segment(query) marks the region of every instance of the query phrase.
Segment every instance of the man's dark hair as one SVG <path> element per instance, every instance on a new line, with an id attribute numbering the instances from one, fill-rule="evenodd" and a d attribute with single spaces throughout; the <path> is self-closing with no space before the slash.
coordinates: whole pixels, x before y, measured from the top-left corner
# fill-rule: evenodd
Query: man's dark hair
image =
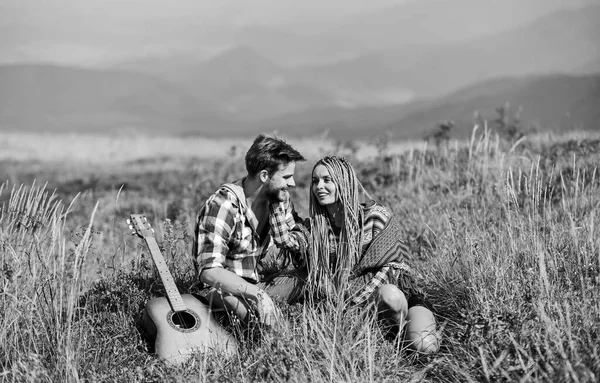
<path id="1" fill-rule="evenodd" d="M 278 170 L 281 165 L 286 165 L 291 162 L 296 162 L 305 161 L 305 159 L 298 151 L 281 139 L 276 137 L 268 137 L 264 135 L 259 135 L 254 141 L 250 148 L 247 152 L 245 158 L 246 169 L 249 175 L 253 176 L 257 174 L 262 170 L 267 170 L 270 176 Z"/>

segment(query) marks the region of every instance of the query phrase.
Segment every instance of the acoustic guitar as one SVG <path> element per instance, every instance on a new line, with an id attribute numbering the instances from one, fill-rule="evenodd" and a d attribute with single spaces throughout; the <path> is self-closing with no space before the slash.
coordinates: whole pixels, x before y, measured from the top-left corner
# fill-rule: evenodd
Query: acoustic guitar
<path id="1" fill-rule="evenodd" d="M 134 233 L 144 240 L 151 255 L 166 291 L 166 297 L 160 297 L 152 299 L 146 304 L 142 319 L 142 326 L 144 330 L 154 344 L 155 353 L 168 364 L 181 364 L 187 360 L 195 353 L 218 353 L 225 356 L 233 356 L 237 351 L 237 340 L 214 319 L 208 306 L 189 294 L 181 295 L 176 286 L 154 236 L 154 231 L 143 215 L 137 214 L 131 214 L 127 222 Z"/>

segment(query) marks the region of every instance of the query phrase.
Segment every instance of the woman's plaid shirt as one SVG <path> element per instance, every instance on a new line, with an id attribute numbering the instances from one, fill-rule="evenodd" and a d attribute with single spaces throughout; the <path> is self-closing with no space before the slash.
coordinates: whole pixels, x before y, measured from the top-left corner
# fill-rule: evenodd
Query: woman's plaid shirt
<path id="1" fill-rule="evenodd" d="M 269 247 L 273 245 L 272 235 L 268 235 L 261 245 L 259 236 L 256 230 L 258 222 L 252 210 L 247 207 L 246 200 L 240 180 L 228 185 L 237 191 L 235 193 L 224 185 L 212 195 L 208 199 L 199 214 L 196 225 L 194 252 L 196 259 L 199 273 L 205 269 L 217 267 L 221 267 L 231 271 L 251 282 L 256 283 L 260 281 L 258 266 L 259 262 L 267 253 Z M 292 203 L 288 201 L 280 204 L 284 216 L 283 221 L 291 229 L 294 225 L 295 214 Z"/>

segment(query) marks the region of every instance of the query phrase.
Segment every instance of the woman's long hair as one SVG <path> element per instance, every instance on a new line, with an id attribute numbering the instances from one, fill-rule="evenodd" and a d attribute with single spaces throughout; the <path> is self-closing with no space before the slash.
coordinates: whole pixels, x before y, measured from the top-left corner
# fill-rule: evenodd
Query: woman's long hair
<path id="1" fill-rule="evenodd" d="M 350 273 L 361 257 L 362 241 L 363 214 L 360 204 L 361 192 L 370 198 L 359 181 L 352 166 L 346 159 L 336 156 L 327 156 L 318 161 L 313 168 L 313 173 L 317 166 L 322 165 L 326 167 L 332 180 L 336 187 L 337 202 L 343 215 L 343 222 L 337 243 L 331 243 L 329 232 L 331 227 L 330 222 L 326 208 L 319 203 L 313 192 L 311 183 L 310 194 L 309 213 L 311 217 L 311 234 L 309 244 L 308 260 L 309 274 L 308 278 L 309 286 L 315 287 L 314 295 L 332 297 L 341 293 L 347 285 Z"/>

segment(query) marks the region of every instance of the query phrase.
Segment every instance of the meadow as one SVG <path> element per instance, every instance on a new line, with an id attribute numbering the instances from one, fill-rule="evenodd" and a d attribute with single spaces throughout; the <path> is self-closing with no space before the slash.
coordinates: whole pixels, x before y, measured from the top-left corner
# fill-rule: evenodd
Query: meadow
<path id="1" fill-rule="evenodd" d="M 144 213 L 156 231 L 157 239 L 181 293 L 194 293 L 195 270 L 190 252 L 193 222 L 200 204 L 223 182 L 243 176 L 243 156 L 252 139 L 208 140 L 200 138 L 138 137 L 134 134 L 111 138 L 100 136 L 3 134 L 0 138 L 0 314 L 0 382 L 177 382 L 181 381 L 356 382 L 487 382 L 505 381 L 594 382 L 600 379 L 600 197 L 600 133 L 537 134 L 515 141 L 505 140 L 493 131 L 477 128 L 470 139 L 428 145 L 422 142 L 402 143 L 385 139 L 371 142 L 337 142 L 326 139 L 288 140 L 310 159 L 297 167 L 297 188 L 291 192 L 301 215 L 306 216 L 310 171 L 315 160 L 326 153 L 348 156 L 370 194 L 400 217 L 404 238 L 409 245 L 440 324 L 442 339 L 440 352 L 428 356 L 411 353 L 400 340 L 385 338 L 367 309 L 359 313 L 328 307 L 280 304 L 287 322 L 274 331 L 241 336 L 238 355 L 230 359 L 199 353 L 182 367 L 169 367 L 152 355 L 138 323 L 147 299 L 164 294 L 152 261 L 141 240 L 131 234 L 125 222 L 130 213 Z"/>

